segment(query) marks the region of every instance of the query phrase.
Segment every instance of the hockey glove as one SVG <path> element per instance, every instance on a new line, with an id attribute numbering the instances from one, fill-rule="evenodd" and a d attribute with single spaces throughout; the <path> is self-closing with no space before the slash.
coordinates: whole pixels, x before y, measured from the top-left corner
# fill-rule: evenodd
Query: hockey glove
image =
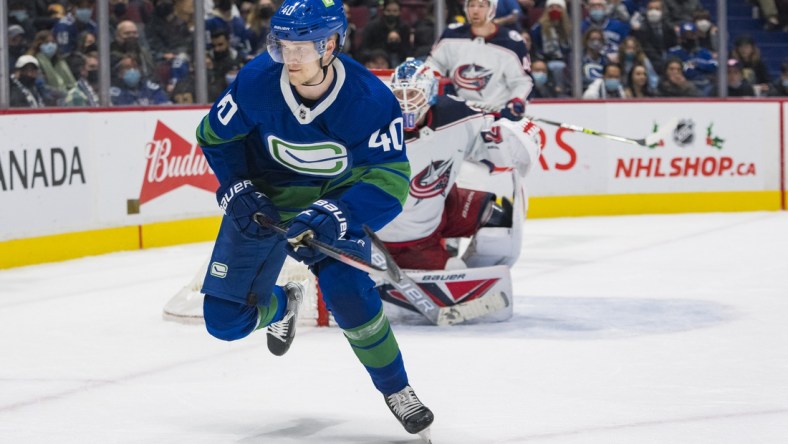
<path id="1" fill-rule="evenodd" d="M 343 238 L 347 230 L 347 222 L 346 213 L 342 210 L 337 201 L 326 199 L 315 202 L 294 218 L 286 234 L 288 242 L 287 250 L 289 255 L 307 265 L 312 265 L 325 258 L 325 254 L 305 245 L 305 240 L 313 238 L 322 242 L 332 245 L 338 240 Z"/>
<path id="2" fill-rule="evenodd" d="M 509 119 L 515 121 L 520 120 L 523 116 L 525 112 L 525 103 L 522 99 L 518 98 L 513 98 L 507 103 L 505 108 L 501 112 L 501 116 Z"/>
<path id="3" fill-rule="evenodd" d="M 258 212 L 263 214 L 275 223 L 279 223 L 280 217 L 275 206 L 267 196 L 257 190 L 250 180 L 240 180 L 217 193 L 217 199 L 219 206 L 227 217 L 230 217 L 233 224 L 245 237 L 252 239 L 265 239 L 275 234 L 272 230 L 262 227 L 254 221 L 253 216 Z"/>

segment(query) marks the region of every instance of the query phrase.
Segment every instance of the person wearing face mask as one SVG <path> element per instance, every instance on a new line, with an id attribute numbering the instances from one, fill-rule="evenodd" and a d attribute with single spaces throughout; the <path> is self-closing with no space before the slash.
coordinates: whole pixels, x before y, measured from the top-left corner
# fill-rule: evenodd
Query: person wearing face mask
<path id="1" fill-rule="evenodd" d="M 674 47 L 669 50 L 669 56 L 677 58 L 683 62 L 684 75 L 689 81 L 693 83 L 703 96 L 709 96 L 714 86 L 715 82 L 718 63 L 709 50 L 699 47 L 697 41 L 697 28 L 693 22 L 685 22 L 681 24 L 679 32 L 679 46 Z"/>
<path id="2" fill-rule="evenodd" d="M 28 53 L 35 56 L 39 63 L 39 67 L 46 85 L 46 91 L 45 98 L 50 105 L 60 105 L 68 90 L 74 87 L 76 81 L 71 72 L 65 60 L 58 52 L 58 45 L 50 31 L 39 31 L 36 35 Z"/>
<path id="3" fill-rule="evenodd" d="M 23 28 L 20 26 L 15 24 L 8 27 L 8 53 L 9 71 L 14 68 L 16 60 L 27 51 L 28 47 L 25 40 L 25 36 Z"/>
<path id="4" fill-rule="evenodd" d="M 69 0 L 67 12 L 53 27 L 52 32 L 59 46 L 60 53 L 65 57 L 71 54 L 75 49 L 79 35 L 86 32 L 97 35 L 98 31 L 97 25 L 92 19 L 95 0 Z"/>
<path id="5" fill-rule="evenodd" d="M 25 0 L 10 0 L 8 4 L 8 22 L 9 30 L 10 32 L 10 27 L 15 25 L 19 27 L 23 30 L 24 38 L 31 40 L 35 33 L 36 28 Z"/>
<path id="6" fill-rule="evenodd" d="M 606 54 L 615 53 L 622 40 L 629 35 L 631 29 L 629 23 L 608 17 L 610 9 L 607 0 L 589 0 L 588 5 L 588 17 L 581 22 L 581 31 L 585 32 L 592 27 L 602 29 L 604 38 L 605 47 L 603 52 Z"/>
<path id="7" fill-rule="evenodd" d="M 555 98 L 559 97 L 559 92 L 552 79 L 546 63 L 541 60 L 533 60 L 531 67 L 531 76 L 534 82 L 533 99 L 550 98 Z M 560 97 L 567 97 L 563 93 Z"/>
<path id="8" fill-rule="evenodd" d="M 176 11 L 176 0 L 155 0 L 154 5 L 154 11 L 150 21 L 146 28 L 146 35 L 152 57 L 156 63 L 169 65 L 178 54 L 193 54 L 193 33 L 188 20 L 184 20 Z"/>
<path id="9" fill-rule="evenodd" d="M 664 0 L 666 17 L 668 24 L 674 28 L 680 26 L 681 23 L 692 21 L 693 13 L 702 8 L 700 0 Z"/>
<path id="10" fill-rule="evenodd" d="M 153 56 L 147 48 L 140 44 L 140 38 L 137 25 L 132 21 L 126 20 L 118 23 L 115 34 L 115 39 L 110 45 L 110 58 L 111 64 L 116 65 L 125 55 L 130 55 L 135 58 L 137 64 L 143 75 L 147 78 L 151 78 L 156 71 Z"/>
<path id="11" fill-rule="evenodd" d="M 678 44 L 677 35 L 673 28 L 668 23 L 663 12 L 664 6 L 661 0 L 651 0 L 647 2 L 646 11 L 646 19 L 633 28 L 633 34 L 641 44 L 644 52 L 657 72 L 663 72 L 668 50 Z"/>
<path id="12" fill-rule="evenodd" d="M 628 79 L 631 70 L 637 65 L 645 67 L 647 74 L 649 87 L 653 89 L 657 89 L 659 77 L 657 73 L 643 51 L 639 42 L 634 36 L 628 36 L 624 40 L 619 48 L 617 59 L 623 70 L 623 78 Z M 626 81 L 624 86 L 630 86 Z"/>
<path id="13" fill-rule="evenodd" d="M 167 104 L 171 103 L 169 98 L 160 85 L 150 80 L 146 79 L 139 68 L 135 58 L 127 55 L 121 58 L 119 62 L 113 67 L 113 81 L 109 91 L 112 105 L 117 106 L 145 106 Z"/>
<path id="14" fill-rule="evenodd" d="M 206 18 L 205 23 L 206 32 L 210 34 L 223 30 L 228 34 L 230 40 L 230 44 L 244 59 L 252 52 L 246 34 L 246 23 L 240 16 L 233 13 L 234 5 L 233 0 L 214 0 L 214 9 L 209 12 Z"/>
<path id="15" fill-rule="evenodd" d="M 709 11 L 705 9 L 699 9 L 693 15 L 693 22 L 695 23 L 697 30 L 698 45 L 710 51 L 716 58 L 716 53 L 718 49 L 718 28 L 713 23 L 711 19 L 711 15 Z"/>
<path id="16" fill-rule="evenodd" d="M 30 55 L 22 55 L 16 60 L 15 69 L 10 78 L 9 104 L 11 107 L 34 108 L 40 108 L 45 106 L 43 96 L 37 83 L 39 72 L 39 64 L 37 59 Z"/>
<path id="17" fill-rule="evenodd" d="M 359 53 L 367 53 L 377 49 L 385 50 L 389 56 L 389 66 L 396 66 L 410 54 L 410 27 L 401 21 L 399 0 L 386 0 L 382 9 L 376 18 L 371 21 L 364 27 L 360 46 Z"/>
<path id="18" fill-rule="evenodd" d="M 212 62 L 212 75 L 214 81 L 223 84 L 223 88 L 227 88 L 228 84 L 224 84 L 226 73 L 233 69 L 243 65 L 244 61 L 235 49 L 230 46 L 228 32 L 220 30 L 212 34 L 210 38 L 211 48 L 207 53 Z"/>
<path id="19" fill-rule="evenodd" d="M 622 71 L 620 66 L 616 63 L 610 63 L 605 66 L 602 77 L 593 81 L 582 95 L 583 99 L 617 99 L 626 98 L 626 94 L 623 87 L 622 80 Z"/>
<path id="20" fill-rule="evenodd" d="M 603 53 L 604 49 L 603 33 L 600 29 L 590 28 L 584 35 L 583 41 L 584 47 L 584 51 L 581 60 L 581 70 L 583 77 L 583 87 L 586 88 L 594 81 L 602 77 L 604 66 L 609 62 Z"/>
<path id="21" fill-rule="evenodd" d="M 547 0 L 544 10 L 539 20 L 532 29 L 531 34 L 534 52 L 536 56 L 546 61 L 556 85 L 560 91 L 567 91 L 569 86 L 566 77 L 566 71 L 569 59 L 571 47 L 571 22 L 566 11 L 566 0 Z"/>
<path id="22" fill-rule="evenodd" d="M 98 60 L 93 57 L 89 57 L 76 53 L 69 56 L 69 66 L 73 74 L 77 79 L 76 85 L 67 92 L 64 102 L 64 106 L 83 107 L 99 107 L 99 101 L 98 95 L 94 89 L 98 82 Z"/>
<path id="23" fill-rule="evenodd" d="M 755 97 L 756 93 L 752 84 L 748 82 L 743 73 L 742 65 L 737 59 L 729 59 L 727 63 L 727 97 Z M 718 95 L 716 92 L 716 84 L 712 95 Z"/>
<path id="24" fill-rule="evenodd" d="M 254 56 L 266 50 L 266 43 L 268 35 L 270 31 L 270 20 L 277 8 L 271 0 L 260 0 L 252 6 L 246 17 L 246 29 L 251 55 Z"/>

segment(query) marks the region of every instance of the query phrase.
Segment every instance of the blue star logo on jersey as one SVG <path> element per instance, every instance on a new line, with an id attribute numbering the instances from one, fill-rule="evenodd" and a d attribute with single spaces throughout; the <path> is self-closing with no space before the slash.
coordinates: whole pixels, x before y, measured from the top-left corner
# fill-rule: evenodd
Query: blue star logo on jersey
<path id="1" fill-rule="evenodd" d="M 269 153 L 274 160 L 289 169 L 298 173 L 311 176 L 334 177 L 345 171 L 348 167 L 349 163 L 347 150 L 344 146 L 332 141 L 321 142 L 304 144 L 286 141 L 273 135 L 269 135 L 267 139 Z"/>
<path id="2" fill-rule="evenodd" d="M 439 195 L 445 191 L 449 182 L 453 160 L 447 160 L 445 161 L 437 161 L 431 162 L 429 166 L 414 176 L 411 182 L 410 191 L 410 195 L 416 198 L 421 199 L 430 198 Z"/>
<path id="3" fill-rule="evenodd" d="M 493 74 L 493 70 L 474 64 L 466 64 L 458 67 L 454 72 L 453 81 L 456 87 L 468 90 L 479 91 L 485 88 L 488 84 Z"/>

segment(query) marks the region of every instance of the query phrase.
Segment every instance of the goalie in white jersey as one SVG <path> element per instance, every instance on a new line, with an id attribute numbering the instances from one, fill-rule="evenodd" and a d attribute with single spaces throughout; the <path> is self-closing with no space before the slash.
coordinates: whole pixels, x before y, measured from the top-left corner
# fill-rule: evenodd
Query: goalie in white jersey
<path id="1" fill-rule="evenodd" d="M 539 128 L 528 120 L 515 122 L 504 118 L 494 121 L 459 98 L 437 95 L 437 80 L 431 69 L 421 61 L 411 59 L 396 67 L 390 86 L 402 109 L 408 155 L 412 173 L 409 193 L 402 212 L 377 233 L 400 267 L 412 270 L 443 270 L 449 262 L 449 268 L 482 267 L 505 265 L 508 280 L 508 267 L 514 264 L 520 255 L 521 227 L 527 207 L 527 198 L 521 182 L 540 155 Z M 504 184 L 500 199 L 488 191 L 458 187 L 455 183 L 465 160 L 477 165 L 476 175 L 483 182 L 495 182 Z M 472 237 L 472 241 L 461 259 L 452 258 L 445 245 L 445 238 Z M 384 300 L 407 308 L 407 301 L 381 290 Z M 509 290 L 506 315 L 492 320 L 502 320 L 511 314 L 511 294 Z M 446 305 L 452 305 L 452 298 L 431 292 L 431 296 L 446 300 Z M 442 280 L 436 273 L 430 279 Z"/>
<path id="2" fill-rule="evenodd" d="M 517 31 L 504 27 L 500 27 L 492 22 L 495 15 L 497 0 L 465 0 L 465 13 L 468 18 L 469 24 L 451 26 L 447 28 L 432 49 L 426 63 L 442 75 L 450 78 L 457 95 L 463 98 L 473 105 L 514 120 L 522 118 L 525 112 L 525 103 L 533 87 L 533 82 L 530 76 L 530 62 L 526 47 L 521 36 Z"/>

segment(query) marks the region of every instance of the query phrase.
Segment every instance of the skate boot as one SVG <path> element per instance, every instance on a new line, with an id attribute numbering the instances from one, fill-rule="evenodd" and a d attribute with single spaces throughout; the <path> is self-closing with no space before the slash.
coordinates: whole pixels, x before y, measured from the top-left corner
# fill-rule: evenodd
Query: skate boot
<path id="1" fill-rule="evenodd" d="M 401 423 L 407 432 L 413 434 L 417 433 L 427 442 L 431 442 L 428 428 L 434 420 L 434 416 L 430 409 L 421 403 L 410 386 L 407 386 L 400 391 L 385 397 L 387 404 L 392 412 Z"/>
<path id="2" fill-rule="evenodd" d="M 277 356 L 282 356 L 288 351 L 294 339 L 298 312 L 301 303 L 303 299 L 304 289 L 302 285 L 294 282 L 289 282 L 284 287 L 284 291 L 287 297 L 287 305 L 284 316 L 280 321 L 268 325 L 267 330 L 267 344 L 270 352 Z"/>

